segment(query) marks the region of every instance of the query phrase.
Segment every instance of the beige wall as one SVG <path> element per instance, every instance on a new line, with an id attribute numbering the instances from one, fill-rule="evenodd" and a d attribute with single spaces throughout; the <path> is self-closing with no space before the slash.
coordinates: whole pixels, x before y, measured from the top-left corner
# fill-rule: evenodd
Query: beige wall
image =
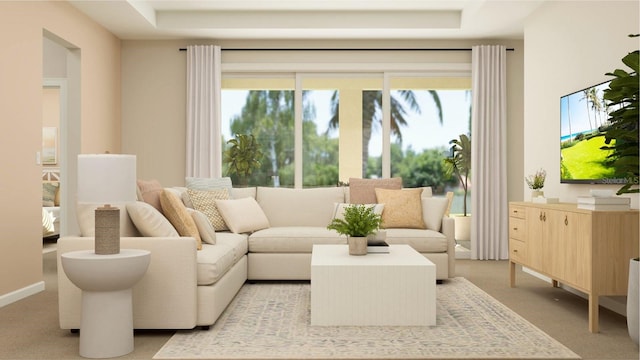
<path id="1" fill-rule="evenodd" d="M 575 202 L 577 196 L 587 196 L 591 188 L 618 190 L 618 186 L 561 184 L 559 162 L 560 155 L 559 142 L 560 127 L 559 122 L 560 107 L 559 100 L 561 96 L 610 79 L 605 73 L 624 66 L 620 59 L 628 53 L 639 48 L 639 38 L 627 38 L 628 34 L 639 33 L 639 1 L 564 1 L 546 3 L 530 18 L 525 27 L 525 113 L 524 166 L 525 174 L 532 174 L 539 168 L 545 168 L 548 174 L 544 189 L 546 197 L 556 197 L 565 202 Z M 523 179 L 520 184 L 527 197 L 531 195 Z M 632 207 L 638 208 L 638 195 L 632 196 Z"/>
<path id="2" fill-rule="evenodd" d="M 43 37 L 43 31 L 47 30 L 77 47 L 81 55 L 81 104 L 80 115 L 82 120 L 81 139 L 81 152 L 120 151 L 120 40 L 64 2 L 4 2 L 0 3 L 0 47 L 2 51 L 0 58 L 0 101 L 0 142 L 2 177 L 0 184 L 0 195 L 3 201 L 0 205 L 0 268 L 0 304 L 10 297 L 42 282 L 41 187 L 41 166 L 36 164 L 36 153 L 41 149 L 42 127 Z"/>
<path id="3" fill-rule="evenodd" d="M 122 51 L 123 139 L 123 152 L 138 154 L 138 176 L 147 179 L 156 178 L 165 186 L 184 185 L 185 159 L 186 53 L 177 50 L 190 44 L 203 44 L 207 41 L 123 41 Z M 220 44 L 223 48 L 278 47 L 354 48 L 407 47 L 470 47 L 476 44 L 503 44 L 516 50 L 507 54 L 508 66 L 508 96 L 509 182 L 508 195 L 511 200 L 522 200 L 523 136 L 523 64 L 524 54 L 522 41 L 479 41 L 378 41 L 374 42 L 326 41 L 255 42 L 247 41 L 208 42 Z M 405 52 L 400 54 L 392 52 L 304 52 L 297 54 L 286 52 L 223 52 L 223 68 L 236 67 L 241 64 L 265 63 L 267 67 L 285 63 L 290 72 L 295 66 L 305 70 L 307 64 L 357 64 L 359 68 L 376 62 L 410 67 L 414 64 L 471 64 L 471 52 Z"/>

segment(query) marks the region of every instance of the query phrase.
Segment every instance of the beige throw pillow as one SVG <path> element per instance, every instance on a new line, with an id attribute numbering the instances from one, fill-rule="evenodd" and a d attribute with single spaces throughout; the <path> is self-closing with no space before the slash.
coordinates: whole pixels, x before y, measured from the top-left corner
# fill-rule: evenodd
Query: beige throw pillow
<path id="1" fill-rule="evenodd" d="M 425 224 L 422 215 L 421 188 L 411 189 L 392 190 L 377 188 L 375 190 L 378 202 L 384 204 L 384 209 L 382 215 L 382 228 L 412 228 L 425 229 Z"/>
<path id="2" fill-rule="evenodd" d="M 270 226 L 269 222 L 263 210 L 254 198 L 248 197 L 231 200 L 217 200 L 216 203 L 220 212 L 231 231 L 235 233 L 244 233 L 251 232 L 267 228 Z"/>
<path id="3" fill-rule="evenodd" d="M 216 205 L 217 200 L 225 200 L 229 199 L 228 189 L 224 188 L 211 190 L 201 190 L 187 189 L 188 194 L 194 209 L 200 211 L 206 215 L 216 231 L 228 230 L 228 227 L 225 222 L 224 219 L 218 210 L 217 203 Z"/>
<path id="4" fill-rule="evenodd" d="M 422 206 L 423 218 L 426 228 L 432 230 L 436 231 L 440 231 L 443 218 L 448 205 L 449 201 L 446 197 L 422 197 Z"/>
<path id="5" fill-rule="evenodd" d="M 201 212 L 191 208 L 186 208 L 192 217 L 198 229 L 200 235 L 203 242 L 214 245 L 216 244 L 216 237 L 215 230 L 208 218 L 205 214 Z"/>
<path id="6" fill-rule="evenodd" d="M 382 203 L 377 201 L 375 189 L 377 188 L 390 189 L 402 189 L 402 178 L 396 177 L 397 178 L 379 179 L 369 179 L 349 178 L 349 189 L 350 203 L 355 204 L 363 204 Z"/>
<path id="7" fill-rule="evenodd" d="M 154 206 L 142 201 L 131 202 L 126 204 L 126 209 L 132 221 L 142 236 L 149 237 L 178 237 L 180 236 L 174 227 L 165 216 L 158 211 Z"/>
<path id="8" fill-rule="evenodd" d="M 201 239 L 196 224 L 179 197 L 170 191 L 162 190 L 160 197 L 160 201 L 164 214 L 178 232 L 180 236 L 192 237 L 196 239 L 197 247 L 198 251 L 202 249 Z"/>

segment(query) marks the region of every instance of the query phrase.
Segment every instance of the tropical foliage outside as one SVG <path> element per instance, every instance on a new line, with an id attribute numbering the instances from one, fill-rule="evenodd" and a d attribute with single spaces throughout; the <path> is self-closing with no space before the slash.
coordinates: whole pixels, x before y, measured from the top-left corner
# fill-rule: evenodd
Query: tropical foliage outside
<path id="1" fill-rule="evenodd" d="M 263 155 L 259 168 L 254 170 L 248 181 L 249 185 L 294 187 L 294 92 L 286 90 L 248 90 L 241 112 L 230 119 L 230 134 L 251 134 L 255 137 Z M 447 174 L 444 168 L 444 158 L 448 156 L 448 149 L 444 146 L 433 146 L 415 151 L 411 146 L 402 147 L 403 131 L 407 131 L 409 113 L 419 114 L 421 109 L 411 90 L 395 91 L 392 98 L 392 111 L 391 175 L 403 177 L 404 187 L 432 186 L 435 194 L 442 194 L 459 184 L 454 176 Z M 334 186 L 339 182 L 339 147 L 338 138 L 335 134 L 338 124 L 339 93 L 333 94 L 329 119 L 316 119 L 316 106 L 312 99 L 313 91 L 303 91 L 303 133 L 302 137 L 303 169 L 303 187 Z M 381 157 L 368 155 L 370 133 L 381 130 L 381 103 L 382 95 L 380 91 L 363 91 L 363 177 L 371 178 L 381 177 Z M 443 110 L 436 91 L 428 91 L 439 109 L 437 117 L 425 119 L 431 126 L 441 126 Z M 221 142 L 223 146 L 222 151 L 226 150 L 228 139 L 223 138 Z M 228 174 L 228 164 L 223 162 L 223 173 Z M 239 180 L 236 174 L 230 174 L 234 183 Z"/>

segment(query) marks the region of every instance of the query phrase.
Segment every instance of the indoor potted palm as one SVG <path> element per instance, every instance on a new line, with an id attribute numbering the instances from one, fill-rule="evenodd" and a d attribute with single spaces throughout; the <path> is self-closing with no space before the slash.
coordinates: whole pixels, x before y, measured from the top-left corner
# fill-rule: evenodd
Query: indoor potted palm
<path id="1" fill-rule="evenodd" d="M 450 148 L 451 154 L 450 158 L 444 158 L 446 173 L 450 176 L 455 175 L 459 181 L 464 191 L 463 206 L 463 216 L 454 217 L 455 225 L 455 236 L 456 240 L 466 241 L 470 241 L 471 217 L 467 213 L 467 205 L 468 183 L 471 171 L 471 141 L 468 135 L 461 134 L 458 139 L 454 139 L 449 142 L 453 146 Z"/>
<path id="2" fill-rule="evenodd" d="M 605 145 L 601 149 L 613 151 L 608 157 L 612 160 L 619 175 L 624 176 L 628 181 L 618 190 L 617 195 L 629 193 L 638 193 L 639 175 L 639 118 L 638 114 L 639 108 L 640 79 L 638 74 L 640 70 L 640 51 L 636 50 L 626 55 L 621 61 L 632 71 L 617 69 L 607 75 L 614 77 L 609 84 L 609 88 L 604 90 L 604 98 L 608 106 L 618 106 L 619 108 L 609 114 L 608 120 L 610 124 L 605 133 Z M 639 285 L 640 279 L 640 258 L 630 259 L 628 285 L 627 308 L 627 321 L 629 334 L 636 344 L 640 343 L 640 315 L 639 311 L 640 303 Z M 640 36 L 637 34 L 630 37 Z"/>
<path id="3" fill-rule="evenodd" d="M 346 207 L 344 211 L 344 218 L 334 218 L 326 228 L 334 230 L 340 234 L 346 235 L 349 247 L 349 255 L 365 255 L 367 252 L 367 237 L 373 234 L 379 229 L 381 222 L 381 215 L 375 213 L 372 206 L 354 204 Z"/>
<path id="4" fill-rule="evenodd" d="M 248 187 L 248 180 L 253 171 L 261 166 L 260 160 L 263 156 L 258 143 L 253 135 L 240 134 L 236 134 L 235 138 L 227 141 L 227 144 L 231 145 L 224 153 L 224 159 L 228 164 L 228 175 L 236 174 L 239 180 L 240 186 Z"/>

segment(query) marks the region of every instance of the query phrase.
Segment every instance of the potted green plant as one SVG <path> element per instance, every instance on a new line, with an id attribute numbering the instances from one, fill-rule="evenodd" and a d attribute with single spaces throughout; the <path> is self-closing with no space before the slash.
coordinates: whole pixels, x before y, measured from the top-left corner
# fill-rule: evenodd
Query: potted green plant
<path id="1" fill-rule="evenodd" d="M 532 190 L 532 195 L 531 193 L 532 200 L 537 197 L 545 195 L 542 190 L 544 186 L 544 183 L 546 179 L 546 171 L 540 168 L 536 173 L 528 176 L 524 179 L 530 189 Z"/>
<path id="2" fill-rule="evenodd" d="M 240 186 L 247 186 L 249 178 L 253 171 L 261 166 L 260 160 L 263 155 L 260 149 L 259 143 L 255 139 L 254 135 L 236 134 L 234 138 L 227 141 L 227 144 L 231 145 L 224 153 L 224 161 L 228 163 L 228 175 L 236 174 L 239 180 Z"/>
<path id="3" fill-rule="evenodd" d="M 458 139 L 454 139 L 449 142 L 452 145 L 450 149 L 451 156 L 444 159 L 445 166 L 445 170 L 448 176 L 455 175 L 459 181 L 464 193 L 463 206 L 463 216 L 454 217 L 455 225 L 455 236 L 456 240 L 466 241 L 470 241 L 471 216 L 467 216 L 467 205 L 468 183 L 471 173 L 471 141 L 468 135 L 461 134 Z"/>
<path id="4" fill-rule="evenodd" d="M 372 206 L 354 204 L 346 207 L 344 211 L 344 218 L 333 218 L 327 229 L 334 230 L 340 234 L 346 235 L 349 247 L 349 255 L 365 255 L 367 252 L 367 237 L 375 232 L 379 229 L 381 222 L 381 215 L 375 213 Z"/>
<path id="5" fill-rule="evenodd" d="M 638 193 L 639 175 L 639 120 L 640 50 L 635 50 L 622 58 L 622 62 L 632 71 L 617 69 L 605 75 L 614 77 L 609 84 L 609 88 L 604 90 L 604 98 L 607 106 L 618 106 L 617 110 L 611 112 L 608 119 L 609 125 L 605 131 L 605 145 L 601 149 L 612 151 L 608 157 L 614 163 L 617 174 L 626 178 L 627 182 L 617 191 L 618 195 L 629 193 Z M 629 265 L 627 308 L 627 321 L 629 335 L 636 344 L 640 343 L 640 320 L 639 305 L 640 258 L 631 258 Z M 636 34 L 629 37 L 637 37 L 640 35 Z"/>

